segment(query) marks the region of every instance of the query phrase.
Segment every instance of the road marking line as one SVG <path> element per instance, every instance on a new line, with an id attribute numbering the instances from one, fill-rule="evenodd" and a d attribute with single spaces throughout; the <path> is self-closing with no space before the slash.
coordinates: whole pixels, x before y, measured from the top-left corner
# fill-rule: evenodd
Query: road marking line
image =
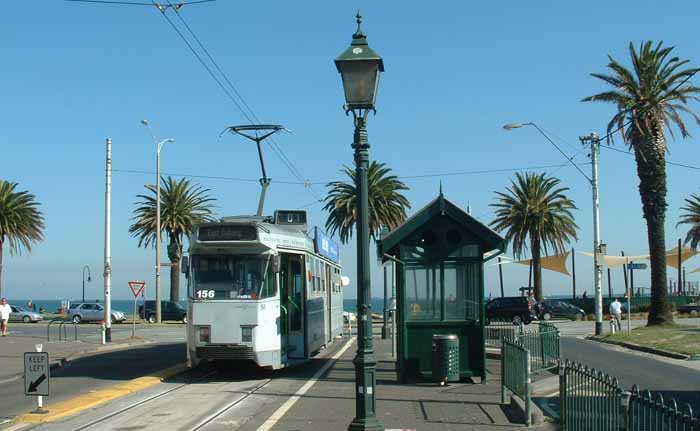
<path id="1" fill-rule="evenodd" d="M 21 423 L 44 423 L 53 421 L 68 416 L 73 415 L 120 397 L 142 390 L 160 383 L 164 380 L 186 370 L 185 365 L 176 365 L 151 375 L 138 378 L 90 393 L 44 407 L 50 412 L 48 414 L 40 415 L 29 413 L 22 414 L 17 417 L 17 421 Z"/>
<path id="2" fill-rule="evenodd" d="M 268 418 L 256 431 L 269 431 L 291 408 L 321 377 L 330 367 L 334 365 L 338 358 L 351 346 L 355 339 L 353 336 L 335 355 L 331 356 L 331 361 L 327 362 L 324 366 L 315 373 L 313 377 L 309 380 L 293 395 Z"/>
<path id="3" fill-rule="evenodd" d="M 4 429 L 3 431 L 17 431 L 28 426 L 28 424 L 20 423 L 14 425 Z"/>

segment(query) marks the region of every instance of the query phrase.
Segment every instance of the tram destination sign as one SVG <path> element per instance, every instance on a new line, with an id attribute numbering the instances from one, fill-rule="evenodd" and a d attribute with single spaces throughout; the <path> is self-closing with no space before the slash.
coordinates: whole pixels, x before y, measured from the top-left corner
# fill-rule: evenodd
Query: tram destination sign
<path id="1" fill-rule="evenodd" d="M 200 227 L 198 231 L 198 240 L 202 242 L 229 241 L 253 241 L 257 240 L 257 230 L 255 226 L 249 225 L 206 225 Z"/>
<path id="2" fill-rule="evenodd" d="M 315 229 L 315 244 L 316 252 L 321 255 L 327 258 L 336 263 L 339 261 L 339 253 L 338 244 L 334 241 L 325 233 L 317 227 Z"/>

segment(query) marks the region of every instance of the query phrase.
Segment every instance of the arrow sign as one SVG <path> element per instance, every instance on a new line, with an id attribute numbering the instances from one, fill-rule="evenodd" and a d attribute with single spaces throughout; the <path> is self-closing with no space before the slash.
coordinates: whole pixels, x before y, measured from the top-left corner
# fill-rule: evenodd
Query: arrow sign
<path id="1" fill-rule="evenodd" d="M 32 382 L 30 382 L 28 390 L 28 392 L 32 393 L 33 392 L 37 392 L 37 389 L 42 382 L 46 379 L 46 374 L 42 374 L 36 381 Z"/>
<path id="2" fill-rule="evenodd" d="M 26 352 L 24 355 L 24 381 L 25 395 L 40 396 L 49 396 L 49 391 L 50 378 L 49 357 L 48 352 Z"/>

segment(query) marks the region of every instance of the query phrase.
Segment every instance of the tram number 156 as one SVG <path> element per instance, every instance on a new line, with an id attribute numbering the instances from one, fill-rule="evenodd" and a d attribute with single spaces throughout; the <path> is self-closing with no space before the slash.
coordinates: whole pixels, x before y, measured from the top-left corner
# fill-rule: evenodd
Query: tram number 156
<path id="1" fill-rule="evenodd" d="M 213 290 L 198 290 L 196 293 L 197 298 L 200 299 L 213 299 L 215 296 L 215 291 Z"/>

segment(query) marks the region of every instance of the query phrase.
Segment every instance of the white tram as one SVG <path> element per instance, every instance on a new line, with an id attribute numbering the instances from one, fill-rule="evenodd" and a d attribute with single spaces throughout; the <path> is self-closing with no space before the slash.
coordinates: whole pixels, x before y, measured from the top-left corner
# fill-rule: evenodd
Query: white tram
<path id="1" fill-rule="evenodd" d="M 254 216 L 225 217 L 219 222 L 201 224 L 194 231 L 190 239 L 189 256 L 183 259 L 183 268 L 188 280 L 188 323 L 187 327 L 188 365 L 195 368 L 201 360 L 252 360 L 259 366 L 277 369 L 305 360 L 342 334 L 343 314 L 341 272 L 338 256 L 338 246 L 316 227 L 314 238 L 309 237 L 305 211 L 294 210 L 288 211 L 275 211 L 274 217 Z"/>

